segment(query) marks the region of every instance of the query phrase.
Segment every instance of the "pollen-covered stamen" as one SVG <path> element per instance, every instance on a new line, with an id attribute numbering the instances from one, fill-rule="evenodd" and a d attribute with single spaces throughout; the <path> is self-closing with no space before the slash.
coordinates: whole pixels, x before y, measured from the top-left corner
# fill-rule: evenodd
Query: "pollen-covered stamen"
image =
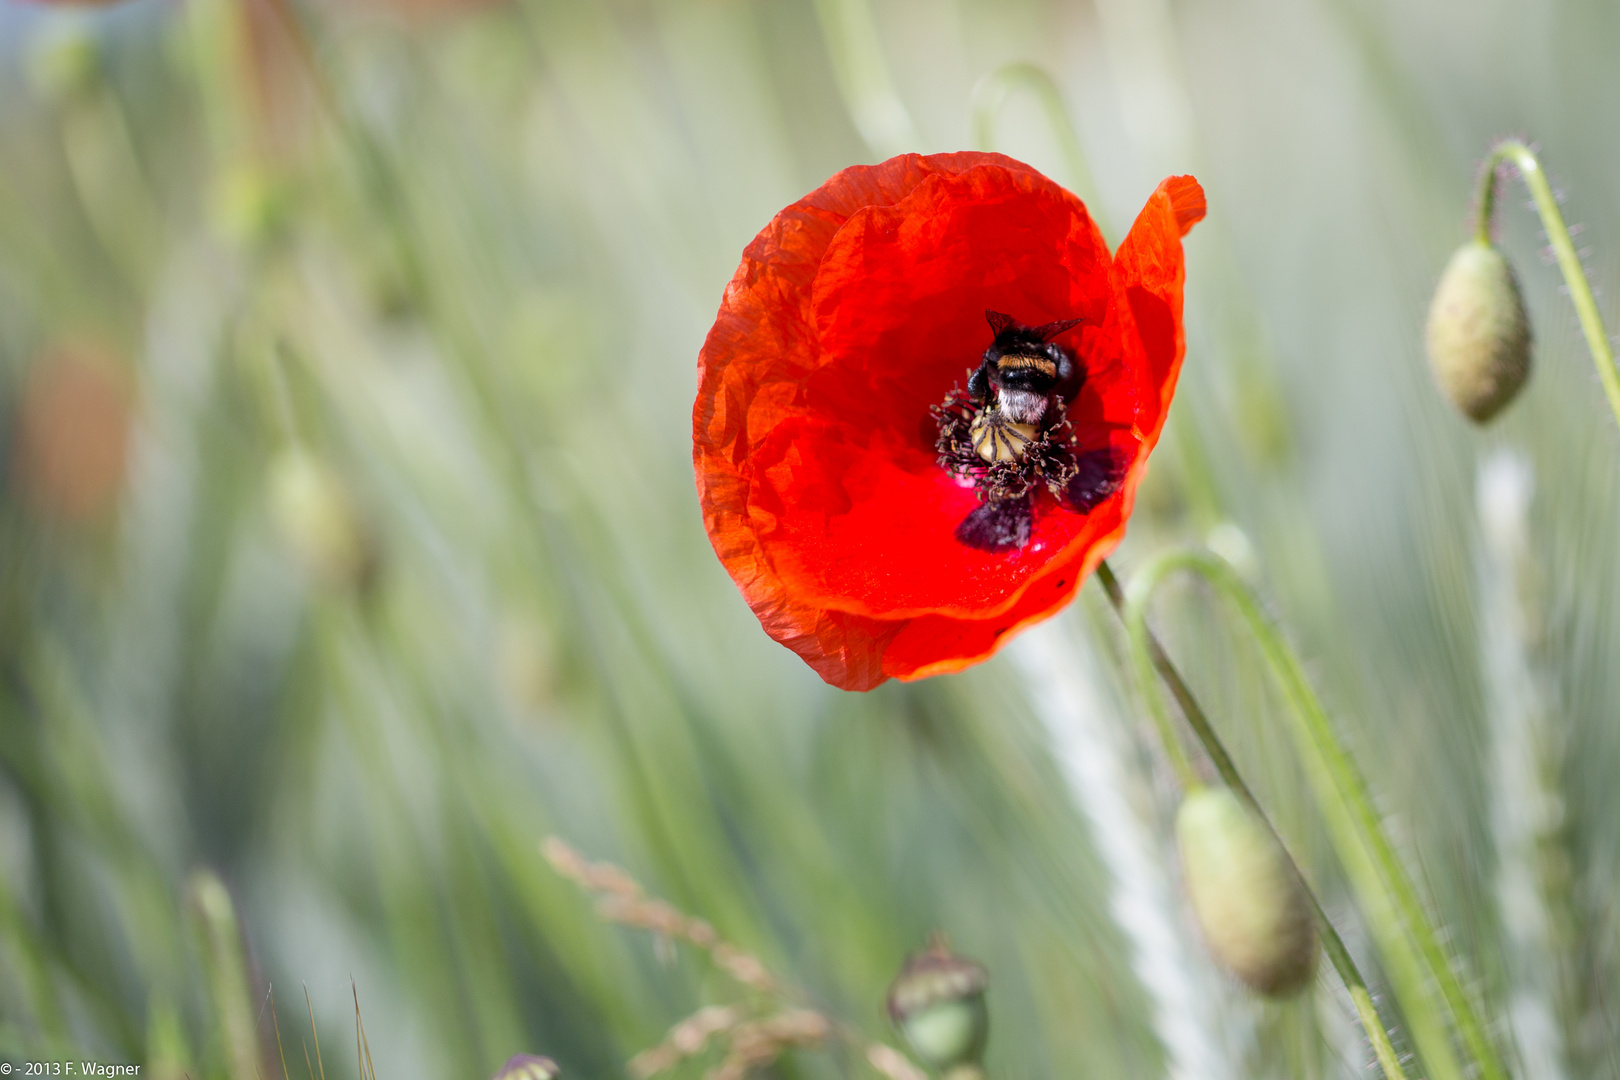
<path id="1" fill-rule="evenodd" d="M 981 409 L 970 425 L 970 437 L 975 450 L 985 462 L 1021 461 L 1030 445 L 1039 438 L 1039 432 L 1034 424 L 1014 422 L 1003 410 L 993 408 Z"/>
<path id="2" fill-rule="evenodd" d="M 1073 431 L 1066 418 L 1058 413 L 1041 426 L 1017 424 L 995 407 L 982 404 L 961 388 L 953 390 L 943 403 L 931 409 L 938 426 L 936 445 L 939 465 L 955 476 L 969 481 L 985 500 L 1002 500 L 1023 497 L 1044 483 L 1060 499 L 1078 470 Z"/>

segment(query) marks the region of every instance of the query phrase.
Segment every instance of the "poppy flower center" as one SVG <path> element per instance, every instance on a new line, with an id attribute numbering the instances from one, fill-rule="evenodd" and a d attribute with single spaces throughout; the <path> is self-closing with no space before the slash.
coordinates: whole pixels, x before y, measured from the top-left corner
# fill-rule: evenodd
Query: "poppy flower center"
<path id="1" fill-rule="evenodd" d="M 1074 318 L 1032 327 L 1000 312 L 985 312 L 995 337 L 964 389 L 954 387 L 942 404 L 930 408 L 938 428 L 936 447 L 940 467 L 977 490 L 982 502 L 955 530 L 955 539 L 968 546 L 992 552 L 1017 550 L 1030 542 L 1036 497 L 1042 486 L 1072 512 L 1086 513 L 1118 487 L 1125 471 L 1110 449 L 1081 453 L 1067 415 L 1068 406 L 1085 382 L 1085 367 L 1055 338 L 1082 321 Z"/>

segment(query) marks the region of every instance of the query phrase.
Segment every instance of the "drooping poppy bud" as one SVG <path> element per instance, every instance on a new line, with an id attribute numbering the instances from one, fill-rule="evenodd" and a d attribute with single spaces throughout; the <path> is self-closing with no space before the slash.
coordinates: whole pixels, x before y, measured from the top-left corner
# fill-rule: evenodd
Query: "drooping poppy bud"
<path id="1" fill-rule="evenodd" d="M 244 161 L 222 172 L 216 180 L 212 198 L 212 216 L 215 226 L 223 237 L 250 250 L 265 248 L 284 237 L 291 227 L 294 214 L 295 196 L 289 184 L 264 165 Z"/>
<path id="2" fill-rule="evenodd" d="M 59 103 L 82 97 L 94 87 L 102 75 L 102 61 L 99 43 L 90 27 L 79 20 L 63 21 L 58 27 L 35 42 L 28 59 L 27 71 L 33 89 L 45 101 Z"/>
<path id="3" fill-rule="evenodd" d="M 1030 167 L 997 153 L 898 156 L 875 166 L 851 166 L 775 216 L 746 249 L 701 352 L 693 425 L 695 473 L 706 529 L 717 554 L 769 635 L 798 654 L 829 683 L 852 691 L 959 670 L 990 656 L 1021 629 L 1056 613 L 1122 537 L 1150 454 L 1162 431 L 1184 354 L 1182 237 L 1205 213 L 1204 191 L 1191 176 L 1170 177 L 1153 192 L 1128 234 L 1112 254 L 1079 198 Z"/>
<path id="4" fill-rule="evenodd" d="M 330 468 L 312 454 L 298 448 L 280 452 L 270 465 L 268 479 L 269 510 L 274 523 L 289 547 L 311 576 L 329 588 L 358 584 L 366 575 L 373 561 L 370 540 L 344 484 Z"/>
<path id="5" fill-rule="evenodd" d="M 976 1064 L 982 1057 L 988 1037 L 988 1016 L 984 995 L 989 981 L 985 967 L 973 961 L 953 954 L 938 935 L 926 950 L 911 956 L 891 986 L 887 1004 L 890 1017 L 916 1055 L 932 1068 L 947 1071 Z"/>
<path id="6" fill-rule="evenodd" d="M 1209 947 L 1223 966 L 1256 991 L 1273 996 L 1283 996 L 1302 988 L 1314 972 L 1317 950 L 1311 905 L 1285 851 L 1266 825 L 1227 788 L 1203 788 L 1188 795 L 1177 812 L 1176 829 L 1189 901 Z"/>
<path id="7" fill-rule="evenodd" d="M 508 1059 L 494 1075 L 493 1080 L 558 1080 L 561 1071 L 553 1060 L 544 1056 L 528 1054 L 517 1054 Z"/>
<path id="8" fill-rule="evenodd" d="M 1478 424 L 1490 420 L 1515 397 L 1527 379 L 1530 368 L 1531 331 L 1521 292 L 1514 272 L 1498 249 L 1486 240 L 1476 240 L 1459 247 L 1442 274 L 1430 310 L 1427 328 L 1428 354 L 1437 383 L 1459 409 Z"/>

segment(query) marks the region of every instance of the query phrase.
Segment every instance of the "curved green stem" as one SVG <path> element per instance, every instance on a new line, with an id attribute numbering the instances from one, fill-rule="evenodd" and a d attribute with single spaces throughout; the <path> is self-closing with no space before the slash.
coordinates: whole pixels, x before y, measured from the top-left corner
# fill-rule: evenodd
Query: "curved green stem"
<path id="1" fill-rule="evenodd" d="M 1156 669 L 1182 710 L 1227 785 L 1267 827 L 1286 854 L 1286 848 L 1210 724 L 1204 712 L 1145 621 L 1145 596 L 1128 601 L 1110 567 L 1103 561 L 1096 572 L 1110 600 L 1127 625 L 1133 646 L 1132 651 L 1150 708 L 1173 760 L 1185 761 L 1169 715 L 1149 669 Z M 1363 1027 L 1387 1080 L 1405 1080 L 1405 1075 L 1385 1027 L 1378 1014 L 1366 981 L 1291 855 L 1289 865 L 1311 903 L 1314 918 L 1330 961 L 1346 986 Z"/>
<path id="2" fill-rule="evenodd" d="M 920 138 L 911 116 L 896 89 L 884 55 L 874 15 L 867 0 L 816 0 L 814 7 L 824 34 L 836 81 L 852 119 L 866 144 L 882 158 L 918 149 Z"/>
<path id="3" fill-rule="evenodd" d="M 1150 690 L 1147 694 L 1150 700 L 1150 712 L 1171 767 L 1182 789 L 1189 792 L 1203 786 L 1203 780 L 1193 768 L 1171 717 L 1157 693 Z M 1144 687 L 1154 686 L 1154 669 L 1163 672 L 1167 667 L 1173 676 L 1165 680 L 1185 712 L 1200 710 L 1156 640 L 1149 636 L 1145 649 L 1132 648 L 1131 655 L 1138 682 Z M 1101 562 L 1097 572 L 1112 601 L 1119 593 L 1119 586 L 1106 562 Z M 1121 599 L 1115 602 L 1116 609 L 1123 603 Z"/>
<path id="4" fill-rule="evenodd" d="M 1019 62 L 1005 65 L 986 74 L 975 85 L 971 95 L 970 114 L 974 146 L 987 152 L 994 149 L 995 122 L 1002 106 L 1015 91 L 1022 89 L 1034 94 L 1058 143 L 1067 170 L 1070 187 L 1090 206 L 1096 206 L 1096 190 L 1088 164 L 1069 112 L 1056 81 L 1043 68 L 1031 63 Z"/>
<path id="5" fill-rule="evenodd" d="M 1518 139 L 1507 139 L 1495 144 L 1483 168 L 1476 208 L 1476 239 L 1489 244 L 1494 212 L 1499 164 L 1510 161 L 1517 169 L 1532 197 L 1566 284 L 1591 355 L 1616 421 L 1620 424 L 1620 371 L 1616 370 L 1614 352 L 1598 309 L 1595 297 L 1552 189 L 1538 160 L 1528 146 Z"/>
<path id="6" fill-rule="evenodd" d="M 1210 553 L 1175 550 L 1152 559 L 1133 580 L 1122 613 L 1137 648 L 1146 649 L 1146 608 L 1156 588 L 1175 571 L 1194 571 L 1215 587 L 1240 612 L 1291 704 L 1292 733 L 1342 861 L 1358 893 L 1398 990 L 1406 983 L 1402 1002 L 1420 1049 L 1434 1074 L 1456 1072 L 1445 1039 L 1436 1038 L 1428 1018 L 1428 994 L 1411 985 L 1412 951 L 1421 960 L 1483 1080 L 1506 1080 L 1507 1074 L 1479 1014 L 1451 966 L 1412 883 L 1385 834 L 1362 775 L 1338 739 L 1300 663 L 1256 597 L 1227 563 Z M 1202 712 L 1187 717 L 1218 765 L 1225 754 Z"/>

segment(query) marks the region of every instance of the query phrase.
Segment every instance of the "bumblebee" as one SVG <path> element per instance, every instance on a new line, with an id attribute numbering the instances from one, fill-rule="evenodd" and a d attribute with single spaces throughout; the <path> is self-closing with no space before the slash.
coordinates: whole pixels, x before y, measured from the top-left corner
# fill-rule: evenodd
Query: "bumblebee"
<path id="1" fill-rule="evenodd" d="M 939 464 L 960 479 L 971 480 L 983 501 L 955 530 L 958 541 L 993 553 L 1016 550 L 1027 545 L 1033 533 L 1034 493 L 1043 486 L 1072 511 L 1086 514 L 1117 488 L 1124 475 L 1123 461 L 1109 447 L 1081 452 L 1067 418 L 1067 407 L 1085 384 L 1085 368 L 1054 338 L 1082 322 L 1078 318 L 1028 327 L 1002 312 L 985 312 L 994 339 L 969 377 L 966 390 L 956 389 L 933 411 L 938 427 Z"/>
<path id="2" fill-rule="evenodd" d="M 988 310 L 985 315 L 995 336 L 978 369 L 968 378 L 967 393 L 983 408 L 975 423 L 974 447 L 986 461 L 1017 460 L 1047 420 L 1075 397 L 1084 382 L 1084 372 L 1067 350 L 1052 339 L 1083 321 L 1079 319 L 1062 320 L 1031 328 L 1002 313 Z"/>

